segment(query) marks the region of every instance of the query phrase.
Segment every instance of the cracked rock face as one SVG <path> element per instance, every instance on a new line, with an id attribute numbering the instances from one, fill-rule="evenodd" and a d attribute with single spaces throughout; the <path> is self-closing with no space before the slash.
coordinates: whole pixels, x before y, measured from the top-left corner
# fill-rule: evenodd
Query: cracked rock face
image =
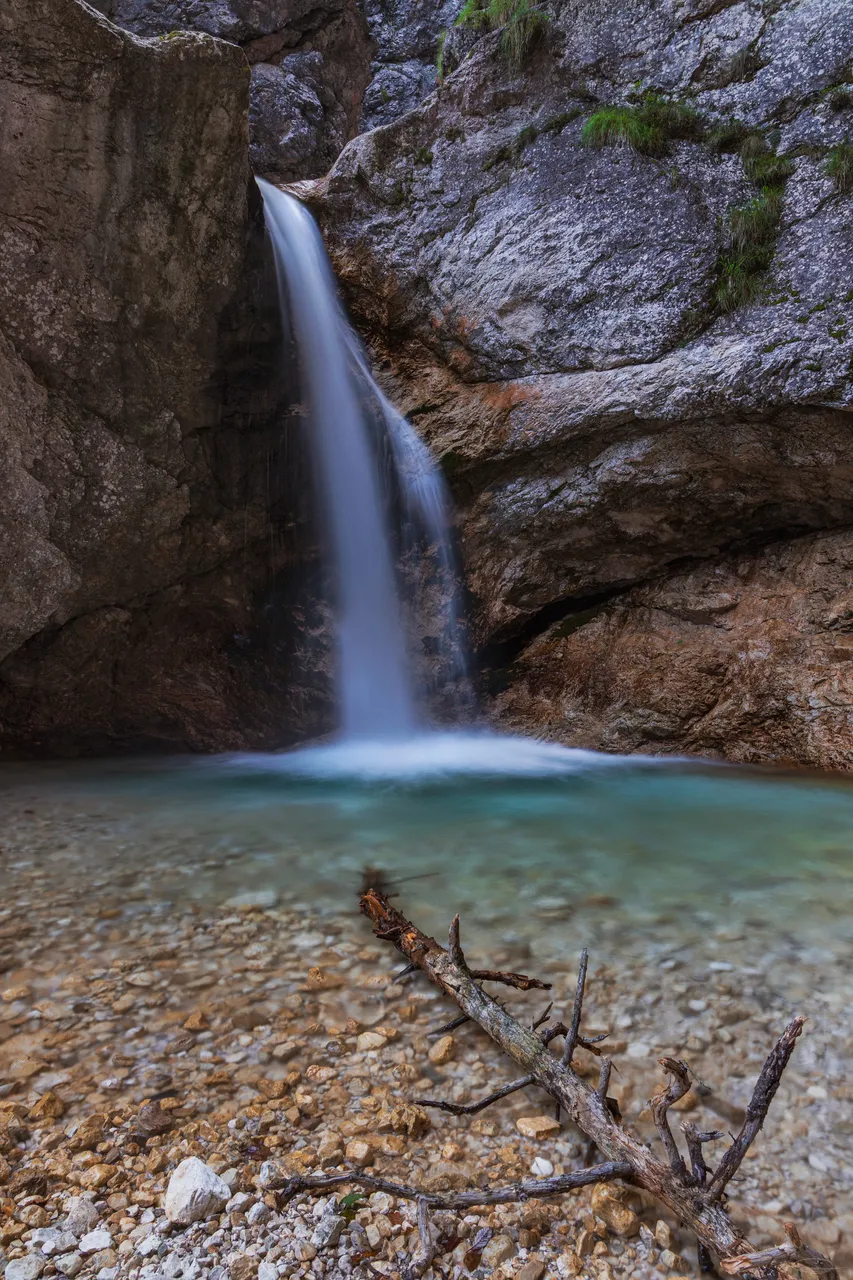
<path id="1" fill-rule="evenodd" d="M 849 770 L 853 710 L 853 534 L 846 530 L 772 545 L 761 551 L 720 558 L 633 589 L 615 599 L 566 616 L 534 641 L 515 660 L 510 687 L 496 695 L 496 713 L 502 725 L 605 751 L 697 753 L 748 763 L 771 761 Z"/>
<path id="2" fill-rule="evenodd" d="M 5 748 L 104 749 L 127 740 L 210 747 L 260 731 L 263 714 L 246 729 L 247 712 L 266 660 L 250 642 L 269 560 L 271 488 L 282 429 L 274 413 L 285 392 L 267 384 L 261 358 L 248 358 L 248 335 L 281 349 L 262 309 L 246 304 L 247 279 L 258 272 L 259 210 L 249 211 L 246 121 L 249 72 L 240 50 L 202 34 L 140 41 L 74 0 L 35 0 L 5 9 L 0 19 L 7 128 L 0 143 L 5 187 L 0 224 L 4 267 L 0 281 L 0 444 L 5 470 L 0 512 L 0 742 Z"/>
<path id="3" fill-rule="evenodd" d="M 520 653 L 532 635 L 593 599 L 621 599 L 635 636 L 658 628 L 638 606 L 635 584 L 663 583 L 684 591 L 683 561 L 717 563 L 741 544 L 749 544 L 753 628 L 786 540 L 853 524 L 850 460 L 853 436 L 853 195 L 838 190 L 825 169 L 830 148 L 853 133 L 853 110 L 838 91 L 852 76 L 853 34 L 837 3 L 792 0 L 769 9 L 756 5 L 561 5 L 517 75 L 502 62 L 495 37 L 487 37 L 423 105 L 400 120 L 350 143 L 315 198 L 349 305 L 381 362 L 388 388 L 442 458 L 455 492 L 477 633 L 487 652 Z M 499 714 L 530 729 L 553 724 L 555 737 L 609 748 L 729 752 L 739 758 L 849 762 L 846 682 L 839 667 L 832 710 L 815 690 L 845 659 L 833 643 L 822 648 L 824 662 L 786 665 L 789 640 L 767 622 L 765 669 L 788 669 L 794 686 L 785 732 L 758 728 L 781 722 L 769 704 L 722 732 L 694 708 L 666 732 L 642 730 L 644 653 L 622 643 L 625 671 L 618 717 L 633 728 L 614 728 L 615 704 L 593 699 L 592 719 L 580 712 L 595 663 L 580 663 L 569 701 L 555 692 L 568 676 L 551 643 L 529 651 L 537 689 L 555 693 L 528 697 L 529 676 L 501 696 Z M 767 270 L 755 279 L 751 298 L 727 313 L 714 302 L 732 210 L 755 200 L 760 187 L 737 152 L 719 152 L 708 135 L 736 117 L 788 162 Z M 704 138 L 672 142 L 663 157 L 641 156 L 624 147 L 583 145 L 583 125 L 602 105 L 624 105 L 646 90 L 668 93 L 696 110 Z M 572 655 L 603 633 L 579 628 Z"/>
<path id="4" fill-rule="evenodd" d="M 271 181 L 286 182 L 323 175 L 356 131 L 365 88 L 370 80 L 371 42 L 363 16 L 355 0 L 293 0 L 284 5 L 267 0 L 100 0 L 98 6 L 114 23 L 141 36 L 168 36 L 179 31 L 203 32 L 241 46 L 252 68 L 249 124 L 253 170 Z"/>
<path id="5" fill-rule="evenodd" d="M 362 4 L 375 50 L 371 68 L 372 77 L 364 96 L 361 125 L 362 132 L 386 124 L 420 105 L 437 84 L 437 60 L 442 33 L 452 26 L 461 8 L 461 0 L 363 0 Z"/>

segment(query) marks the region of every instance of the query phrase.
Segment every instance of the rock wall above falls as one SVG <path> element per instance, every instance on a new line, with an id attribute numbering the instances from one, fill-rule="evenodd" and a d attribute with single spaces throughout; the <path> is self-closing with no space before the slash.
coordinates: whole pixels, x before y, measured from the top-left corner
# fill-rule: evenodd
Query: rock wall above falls
<path id="1" fill-rule="evenodd" d="M 4 126 L 0 140 L 2 273 L 0 277 L 0 440 L 4 479 L 0 510 L 0 746 L 14 750 L 90 748 L 153 742 L 211 747 L 280 740 L 275 701 L 264 667 L 278 666 L 278 683 L 288 681 L 286 653 L 263 653 L 251 643 L 272 551 L 281 578 L 291 552 L 275 532 L 276 464 L 281 455 L 281 411 L 289 395 L 264 366 L 264 342 L 280 351 L 281 336 L 263 305 L 262 221 L 257 193 L 250 209 L 247 120 L 249 70 L 241 50 L 203 34 L 141 40 L 117 28 L 80 0 L 17 0 L 0 11 Z"/>
<path id="2" fill-rule="evenodd" d="M 118 25 L 140 36 L 165 36 L 180 31 L 202 32 L 241 46 L 252 68 L 249 123 L 252 165 L 256 173 L 272 181 L 285 182 L 322 175 L 329 169 L 344 145 L 357 132 L 364 92 L 371 78 L 371 39 L 357 0 L 230 0 L 229 0 L 98 0 L 97 7 Z"/>
<path id="3" fill-rule="evenodd" d="M 316 195 L 317 209 L 351 309 L 374 348 L 390 390 L 443 459 L 458 502 L 461 540 L 481 645 L 489 652 L 519 650 L 562 611 L 669 577 L 679 565 L 750 549 L 753 626 L 762 596 L 762 547 L 853 524 L 853 192 L 853 32 L 837 0 L 657 6 L 579 2 L 548 5 L 550 19 L 518 68 L 508 66 L 497 35 L 483 37 L 460 67 L 414 112 L 350 143 Z M 847 721 L 814 703 L 832 746 L 806 747 L 805 724 L 818 668 L 801 664 L 802 733 L 774 751 L 772 730 L 758 734 L 761 712 L 741 724 L 739 753 L 840 762 Z M 555 715 L 564 739 L 649 747 L 652 738 L 608 737 L 608 705 L 593 732 Z M 697 716 L 691 732 L 673 731 L 673 749 L 726 751 Z M 767 670 L 785 661 L 768 597 Z M 500 712 L 535 727 L 529 698 L 523 714 L 507 692 Z M 536 680 L 545 687 L 548 647 L 536 653 Z M 626 602 L 636 633 L 651 615 Z M 620 717 L 640 694 L 627 682 Z M 573 644 L 598 643 L 586 628 Z M 767 561 L 767 592 L 777 570 Z"/>

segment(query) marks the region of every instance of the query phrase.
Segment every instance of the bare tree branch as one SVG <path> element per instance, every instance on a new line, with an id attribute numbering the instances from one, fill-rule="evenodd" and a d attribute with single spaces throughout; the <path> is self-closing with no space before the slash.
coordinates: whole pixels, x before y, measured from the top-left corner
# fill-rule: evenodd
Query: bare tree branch
<path id="1" fill-rule="evenodd" d="M 721 1265 L 726 1274 L 736 1276 L 745 1276 L 752 1270 L 773 1267 L 783 1263 L 804 1265 L 830 1280 L 838 1280 L 838 1272 L 830 1260 L 804 1244 L 793 1224 L 786 1223 L 784 1228 L 789 1240 L 783 1245 L 722 1261 Z"/>
<path id="2" fill-rule="evenodd" d="M 361 909 L 372 921 L 376 936 L 393 942 L 410 963 L 414 963 L 509 1055 L 525 1070 L 525 1079 L 545 1090 L 607 1159 L 604 1164 L 553 1179 L 517 1184 L 500 1192 L 465 1192 L 453 1197 L 428 1197 L 428 1203 L 460 1208 L 486 1203 L 503 1203 L 530 1195 L 557 1195 L 563 1189 L 616 1177 L 627 1178 L 654 1195 L 694 1232 L 703 1248 L 719 1257 L 727 1274 L 744 1275 L 750 1272 L 767 1280 L 776 1275 L 779 1257 L 759 1255 L 733 1224 L 721 1199 L 724 1189 L 760 1129 L 804 1021 L 796 1018 L 780 1039 L 761 1071 L 743 1128 L 708 1186 L 698 1185 L 699 1166 L 695 1154 L 697 1141 L 702 1169 L 701 1142 L 710 1136 L 697 1134 L 691 1153 L 695 1173 L 691 1177 L 677 1148 L 666 1117 L 667 1109 L 686 1092 L 690 1082 L 687 1065 L 673 1058 L 662 1061 L 673 1082 L 652 1101 L 658 1128 L 671 1161 L 670 1167 L 658 1160 L 645 1143 L 622 1126 L 607 1104 L 606 1089 L 609 1067 L 604 1064 L 597 1089 L 592 1089 L 571 1067 L 573 1049 L 583 1042 L 580 1029 L 587 964 L 586 953 L 582 956 L 571 1026 L 535 1031 L 525 1027 L 481 987 L 466 963 L 460 946 L 458 917 L 451 926 L 448 952 L 409 921 L 378 892 L 369 889 L 362 895 Z M 830 1260 L 789 1238 L 783 1260 L 790 1260 L 796 1250 L 796 1261 L 834 1280 L 838 1278 Z M 561 1033 L 573 1047 L 559 1059 L 547 1046 Z M 376 1181 L 359 1174 L 361 1185 L 376 1185 Z M 379 1187 L 405 1195 L 390 1184 Z"/>
<path id="3" fill-rule="evenodd" d="M 453 1115 L 475 1115 L 500 1100 L 535 1083 L 534 1076 L 526 1076 L 509 1083 L 480 1101 L 472 1104 L 459 1104 L 438 1100 L 416 1099 L 416 1105 L 428 1108 L 438 1109 Z"/>
<path id="4" fill-rule="evenodd" d="M 671 1078 L 668 1086 L 653 1097 L 649 1104 L 656 1127 L 667 1154 L 673 1174 L 680 1181 L 687 1183 L 690 1179 L 687 1168 L 670 1128 L 667 1115 L 669 1108 L 689 1091 L 691 1084 L 691 1077 L 689 1068 L 683 1060 L 666 1057 L 659 1061 L 665 1072 Z"/>
<path id="5" fill-rule="evenodd" d="M 581 954 L 571 1024 L 565 1042 L 561 1061 L 563 1066 L 567 1067 L 571 1065 L 574 1051 L 578 1043 L 588 964 L 588 949 L 584 948 Z"/>
<path id="6" fill-rule="evenodd" d="M 709 1185 L 709 1199 L 719 1201 L 728 1183 L 737 1171 L 752 1143 L 760 1131 L 798 1038 L 801 1034 L 806 1019 L 796 1016 L 786 1028 L 766 1060 L 755 1086 L 741 1130 L 724 1156 Z"/>
<path id="7" fill-rule="evenodd" d="M 382 1191 L 400 1198 L 425 1202 L 428 1208 L 446 1210 L 466 1210 L 479 1206 L 512 1203 L 561 1195 L 576 1188 L 629 1177 L 632 1170 L 626 1162 L 607 1162 L 547 1179 L 525 1180 L 497 1189 L 467 1191 L 449 1195 L 429 1193 L 422 1189 L 357 1171 L 350 1171 L 325 1175 L 296 1175 L 288 1179 L 277 1193 L 282 1206 L 300 1192 L 315 1190 L 324 1191 L 344 1185 L 357 1185 L 373 1191 Z"/>

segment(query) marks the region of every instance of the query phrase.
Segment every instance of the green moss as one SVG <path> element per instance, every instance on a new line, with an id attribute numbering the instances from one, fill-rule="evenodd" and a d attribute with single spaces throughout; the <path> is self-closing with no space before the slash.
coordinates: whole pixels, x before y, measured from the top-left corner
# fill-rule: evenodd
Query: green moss
<path id="1" fill-rule="evenodd" d="M 416 151 L 414 159 L 416 165 L 430 165 L 433 161 L 433 153 L 428 147 L 424 146 Z"/>
<path id="2" fill-rule="evenodd" d="M 793 172 L 794 166 L 792 161 L 788 157 L 780 156 L 768 149 L 764 152 L 753 156 L 744 156 L 742 152 L 744 170 L 748 178 L 757 185 L 772 187 L 782 187 Z"/>
<path id="3" fill-rule="evenodd" d="M 832 110 L 839 113 L 853 107 L 853 92 L 846 88 L 835 88 L 829 93 L 828 98 L 829 105 Z"/>
<path id="4" fill-rule="evenodd" d="M 727 228 L 726 247 L 718 259 L 714 301 L 718 310 L 727 313 L 753 300 L 760 291 L 762 274 L 772 262 L 781 211 L 782 197 L 778 190 L 769 187 L 763 189 L 755 199 L 730 211 Z"/>
<path id="5" fill-rule="evenodd" d="M 554 116 L 547 119 L 544 124 L 540 127 L 540 133 L 551 132 L 560 132 L 570 123 L 583 114 L 583 108 L 577 107 L 566 111 L 558 113 Z"/>
<path id="6" fill-rule="evenodd" d="M 438 80 L 441 81 L 444 79 L 444 51 L 447 34 L 447 30 L 443 30 L 438 39 L 436 63 L 436 69 Z"/>
<path id="7" fill-rule="evenodd" d="M 842 194 L 853 189 L 853 144 L 845 141 L 835 146 L 830 153 L 825 168 L 825 172 L 832 180 L 836 190 Z"/>
<path id="8" fill-rule="evenodd" d="M 738 152 L 745 141 L 752 131 L 740 120 L 733 118 L 715 126 L 709 131 L 706 141 L 709 149 L 718 154 Z"/>
<path id="9" fill-rule="evenodd" d="M 547 118 L 541 122 L 528 124 L 521 129 L 512 143 L 503 145 L 486 159 L 482 167 L 484 171 L 492 170 L 497 164 L 512 162 L 518 159 L 527 147 L 531 145 L 540 137 L 553 132 L 560 132 L 570 122 L 584 113 L 580 107 Z"/>
<path id="10" fill-rule="evenodd" d="M 548 21 L 548 17 L 533 0 L 466 0 L 455 24 L 483 31 L 502 31 L 500 46 L 501 55 L 514 70 L 521 66 L 528 52 Z"/>
<path id="11" fill-rule="evenodd" d="M 650 94 L 640 105 L 632 106 L 604 107 L 595 112 L 584 125 L 580 140 L 586 145 L 598 148 L 609 146 L 625 146 L 643 155 L 662 156 L 668 154 L 671 140 L 701 137 L 703 128 L 700 118 L 693 109 L 682 104 L 668 101 Z"/>

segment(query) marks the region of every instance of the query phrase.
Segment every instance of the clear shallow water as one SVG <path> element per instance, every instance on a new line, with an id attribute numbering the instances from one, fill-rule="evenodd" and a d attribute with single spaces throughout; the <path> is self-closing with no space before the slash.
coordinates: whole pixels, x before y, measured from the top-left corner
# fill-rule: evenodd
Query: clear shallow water
<path id="1" fill-rule="evenodd" d="M 525 741 L 466 735 L 437 735 L 407 743 L 322 747 L 289 755 L 150 762 L 9 767 L 0 777 L 0 806 L 30 807 L 34 815 L 72 814 L 71 837 L 56 861 L 106 886 L 117 877 L 138 895 L 221 904 L 239 893 L 267 891 L 332 912 L 353 911 L 363 868 L 373 865 L 399 881 L 404 902 L 431 929 L 441 930 L 454 910 L 466 913 L 474 927 L 535 939 L 544 922 L 600 908 L 613 926 L 678 918 L 685 933 L 739 922 L 755 929 L 772 928 L 811 946 L 848 950 L 853 942 L 853 786 L 841 778 L 764 772 L 650 759 L 608 757 Z M 7 862 L 0 875 L 15 875 Z"/>

